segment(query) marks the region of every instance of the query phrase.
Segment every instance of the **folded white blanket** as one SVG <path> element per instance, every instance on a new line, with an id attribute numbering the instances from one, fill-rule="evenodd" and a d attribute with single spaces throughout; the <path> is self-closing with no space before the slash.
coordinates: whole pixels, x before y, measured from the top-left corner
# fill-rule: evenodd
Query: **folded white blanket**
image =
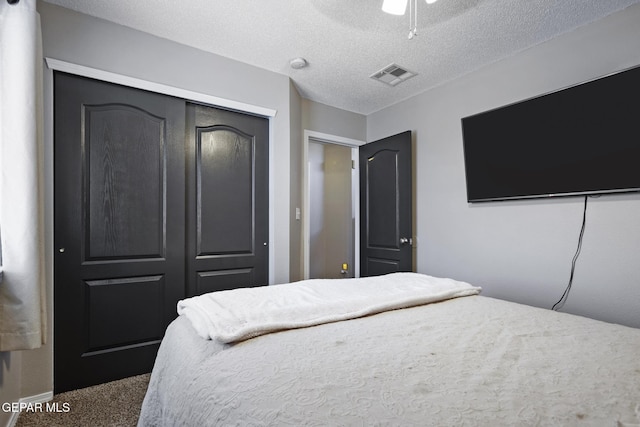
<path id="1" fill-rule="evenodd" d="M 198 335 L 206 339 L 213 339 L 226 343 L 236 342 L 275 331 L 312 326 L 325 323 L 351 319 L 385 311 L 425 304 L 458 297 L 478 294 L 482 289 L 463 282 L 413 273 L 395 273 L 387 275 L 367 278 L 349 279 L 316 279 L 280 285 L 237 289 L 210 293 L 178 301 L 178 315 L 184 315 L 190 320 Z"/>

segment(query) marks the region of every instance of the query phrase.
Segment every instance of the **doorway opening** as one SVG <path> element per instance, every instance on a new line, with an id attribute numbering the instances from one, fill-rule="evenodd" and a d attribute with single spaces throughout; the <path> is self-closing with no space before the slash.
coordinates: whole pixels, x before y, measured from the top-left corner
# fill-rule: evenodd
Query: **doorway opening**
<path id="1" fill-rule="evenodd" d="M 303 156 L 304 156 L 304 174 L 303 241 L 303 275 L 304 279 L 323 278 L 340 278 L 359 277 L 359 186 L 358 147 L 366 142 L 309 131 L 305 131 Z"/>

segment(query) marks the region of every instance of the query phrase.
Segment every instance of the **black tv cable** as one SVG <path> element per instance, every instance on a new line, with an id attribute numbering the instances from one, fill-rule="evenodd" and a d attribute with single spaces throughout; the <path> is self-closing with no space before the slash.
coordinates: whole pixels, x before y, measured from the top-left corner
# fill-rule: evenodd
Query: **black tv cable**
<path id="1" fill-rule="evenodd" d="M 577 248 L 574 256 L 572 262 L 569 281 L 567 286 L 564 292 L 559 300 L 552 306 L 552 310 L 556 311 L 562 308 L 568 298 L 571 289 L 575 271 L 576 262 L 579 256 L 581 251 L 584 233 L 585 232 L 586 220 L 587 204 L 589 196 L 584 196 L 584 204 L 583 217 L 582 224 L 579 236 Z"/>

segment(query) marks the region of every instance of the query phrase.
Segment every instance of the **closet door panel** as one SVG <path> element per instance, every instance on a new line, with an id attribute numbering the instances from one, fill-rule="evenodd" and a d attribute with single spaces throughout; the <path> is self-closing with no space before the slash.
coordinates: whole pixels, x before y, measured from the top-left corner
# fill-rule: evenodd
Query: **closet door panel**
<path id="1" fill-rule="evenodd" d="M 169 322 L 176 317 L 176 302 L 185 296 L 184 204 L 184 132 L 185 102 L 174 98 L 61 73 L 55 73 L 54 198 L 55 283 L 54 288 L 54 390 L 60 392 L 151 371 L 160 341 Z"/>
<path id="2" fill-rule="evenodd" d="M 208 292 L 233 288 L 266 285 L 268 277 L 268 119 L 194 104 L 188 104 L 187 109 L 187 165 L 187 291 L 190 296 Z"/>
<path id="3" fill-rule="evenodd" d="M 255 239 L 254 233 L 255 211 L 254 189 L 255 139 L 236 130 L 225 126 L 214 126 L 210 128 L 198 129 L 196 138 L 197 152 L 197 213 L 198 229 L 197 256 L 241 254 L 253 254 Z"/>
<path id="4" fill-rule="evenodd" d="M 165 224 L 166 184 L 164 177 L 166 173 L 165 120 L 128 105 L 107 104 L 96 106 L 84 106 L 84 180 L 83 184 L 85 195 L 85 260 L 92 261 L 111 259 L 164 258 L 165 235 Z"/>
<path id="5" fill-rule="evenodd" d="M 253 275 L 254 268 L 248 268 L 244 269 L 232 269 L 217 271 L 197 271 L 196 288 L 202 293 L 233 289 L 242 287 L 246 287 L 248 283 L 253 283 L 254 280 Z"/>

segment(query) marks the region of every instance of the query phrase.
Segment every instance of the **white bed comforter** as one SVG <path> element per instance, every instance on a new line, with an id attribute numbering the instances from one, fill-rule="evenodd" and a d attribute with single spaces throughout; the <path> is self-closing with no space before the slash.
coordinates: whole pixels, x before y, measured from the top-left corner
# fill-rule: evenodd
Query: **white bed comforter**
<path id="1" fill-rule="evenodd" d="M 395 273 L 387 275 L 367 278 L 330 280 L 326 279 L 309 280 L 281 285 L 250 288 L 243 288 L 209 293 L 177 302 L 178 314 L 186 316 L 191 322 L 198 335 L 206 339 L 215 339 L 223 343 L 235 342 L 280 330 L 298 328 L 351 319 L 385 311 L 441 301 L 453 298 L 478 294 L 481 289 L 464 282 L 414 273 Z"/>
<path id="2" fill-rule="evenodd" d="M 479 296 L 473 296 L 386 312 L 351 320 L 267 334 L 234 344 L 224 344 L 198 336 L 187 318 L 181 316 L 169 326 L 160 348 L 140 417 L 139 426 L 573 426 L 612 426 L 627 427 L 640 424 L 640 330 Z"/>

